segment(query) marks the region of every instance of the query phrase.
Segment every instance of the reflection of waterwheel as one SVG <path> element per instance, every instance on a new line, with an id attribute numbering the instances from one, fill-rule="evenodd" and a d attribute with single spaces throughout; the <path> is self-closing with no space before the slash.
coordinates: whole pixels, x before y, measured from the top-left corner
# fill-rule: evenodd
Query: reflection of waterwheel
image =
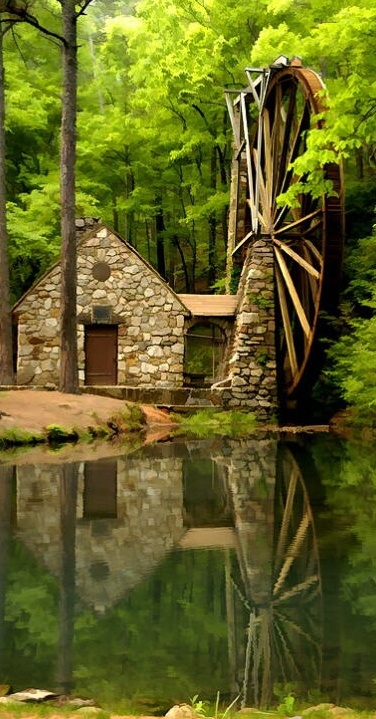
<path id="1" fill-rule="evenodd" d="M 274 541 L 273 562 L 269 600 L 260 604 L 250 586 L 247 593 L 246 603 L 250 611 L 246 645 L 243 693 L 243 705 L 267 706 L 271 703 L 279 685 L 286 694 L 286 687 L 297 691 L 319 688 L 321 672 L 322 620 L 320 566 L 314 524 L 308 495 L 299 465 L 289 449 L 281 446 L 278 458 L 274 508 Z"/>
<path id="2" fill-rule="evenodd" d="M 284 58 L 278 63 L 263 71 L 246 71 L 250 86 L 241 92 L 234 105 L 228 102 L 235 137 L 237 165 L 236 180 L 236 206 L 234 222 L 232 254 L 236 259 L 250 242 L 259 237 L 269 238 L 273 246 L 277 328 L 276 347 L 281 388 L 286 397 L 294 397 L 307 372 L 317 328 L 319 311 L 331 312 L 337 303 L 340 277 L 343 235 L 342 183 L 340 166 L 334 164 L 325 165 L 324 178 L 331 180 L 335 195 L 315 198 L 305 188 L 305 177 L 296 176 L 292 163 L 305 152 L 307 145 L 307 131 L 311 128 L 320 128 L 323 121 L 315 117 L 325 109 L 319 94 L 324 85 L 318 75 L 310 69 L 304 68 L 296 58 L 289 65 Z M 299 188 L 295 207 L 278 203 L 277 198 L 291 189 L 297 182 Z"/>

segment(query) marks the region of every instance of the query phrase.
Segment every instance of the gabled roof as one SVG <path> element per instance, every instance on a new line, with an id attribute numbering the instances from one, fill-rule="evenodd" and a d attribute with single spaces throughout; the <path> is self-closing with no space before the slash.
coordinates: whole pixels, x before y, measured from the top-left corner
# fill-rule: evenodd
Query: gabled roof
<path id="1" fill-rule="evenodd" d="M 100 221 L 95 223 L 92 227 L 86 228 L 80 231 L 77 241 L 77 249 L 89 239 L 94 236 L 104 228 L 115 237 L 120 242 L 126 246 L 128 250 L 134 254 L 153 274 L 157 276 L 160 281 L 176 299 L 182 307 L 183 314 L 189 315 L 189 310 L 174 290 L 168 284 L 157 271 L 138 251 L 116 232 L 103 222 Z M 61 264 L 60 258 L 42 275 L 36 280 L 33 284 L 17 301 L 12 308 L 12 313 L 16 310 L 30 292 L 34 291 L 48 276 L 53 271 Z"/>
<path id="2" fill-rule="evenodd" d="M 180 300 L 194 316 L 211 317 L 231 317 L 235 316 L 238 302 L 238 297 L 235 295 L 207 295 L 199 294 L 195 295 L 191 294 L 177 294 Z"/>

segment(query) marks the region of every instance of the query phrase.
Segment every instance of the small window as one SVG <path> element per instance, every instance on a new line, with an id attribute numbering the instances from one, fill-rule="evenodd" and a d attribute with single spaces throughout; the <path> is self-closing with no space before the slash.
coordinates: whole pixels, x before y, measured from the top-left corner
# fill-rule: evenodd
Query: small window
<path id="1" fill-rule="evenodd" d="M 93 305 L 92 308 L 92 323 L 112 323 L 112 310 L 111 306 Z"/>
<path id="2" fill-rule="evenodd" d="M 225 344 L 225 337 L 224 333 L 220 327 L 210 322 L 196 324 L 188 330 L 185 339 L 185 361 L 184 365 L 185 383 L 189 385 L 203 386 L 212 384 L 222 378 L 223 363 Z"/>

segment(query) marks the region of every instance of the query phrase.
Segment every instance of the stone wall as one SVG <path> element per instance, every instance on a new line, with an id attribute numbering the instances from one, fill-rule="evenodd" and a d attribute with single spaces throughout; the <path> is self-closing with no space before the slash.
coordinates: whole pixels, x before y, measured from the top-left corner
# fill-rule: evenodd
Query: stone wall
<path id="1" fill-rule="evenodd" d="M 79 373 L 80 383 L 84 384 L 85 368 L 84 341 L 86 324 L 92 324 L 92 307 L 97 305 L 110 306 L 112 315 L 111 324 L 118 324 L 118 384 L 131 386 L 178 387 L 183 385 L 184 334 L 184 317 L 189 314 L 177 297 L 135 250 L 102 224 L 98 229 L 83 233 L 78 249 L 78 272 L 77 295 Z M 18 356 L 17 379 L 19 384 L 30 383 L 37 386 L 59 382 L 59 322 L 61 273 L 59 263 L 49 271 L 21 300 L 13 310 L 18 326 Z"/>
<path id="2" fill-rule="evenodd" d="M 239 290 L 239 308 L 235 324 L 233 340 L 229 353 L 227 386 L 222 387 L 222 405 L 230 407 L 244 407 L 255 412 L 260 419 L 267 419 L 276 414 L 278 408 L 275 336 L 275 317 L 273 277 L 273 249 L 270 242 L 260 238 L 249 247 L 241 276 Z"/>

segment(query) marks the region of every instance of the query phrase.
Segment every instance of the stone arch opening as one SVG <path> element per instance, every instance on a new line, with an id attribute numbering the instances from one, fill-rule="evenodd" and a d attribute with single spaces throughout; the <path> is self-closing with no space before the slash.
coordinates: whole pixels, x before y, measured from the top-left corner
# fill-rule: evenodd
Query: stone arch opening
<path id="1" fill-rule="evenodd" d="M 215 382 L 219 381 L 222 377 L 226 344 L 226 335 L 222 328 L 218 325 L 209 321 L 197 321 L 186 331 L 184 347 L 184 382 L 185 386 L 198 386 L 202 387 L 209 386 Z"/>

